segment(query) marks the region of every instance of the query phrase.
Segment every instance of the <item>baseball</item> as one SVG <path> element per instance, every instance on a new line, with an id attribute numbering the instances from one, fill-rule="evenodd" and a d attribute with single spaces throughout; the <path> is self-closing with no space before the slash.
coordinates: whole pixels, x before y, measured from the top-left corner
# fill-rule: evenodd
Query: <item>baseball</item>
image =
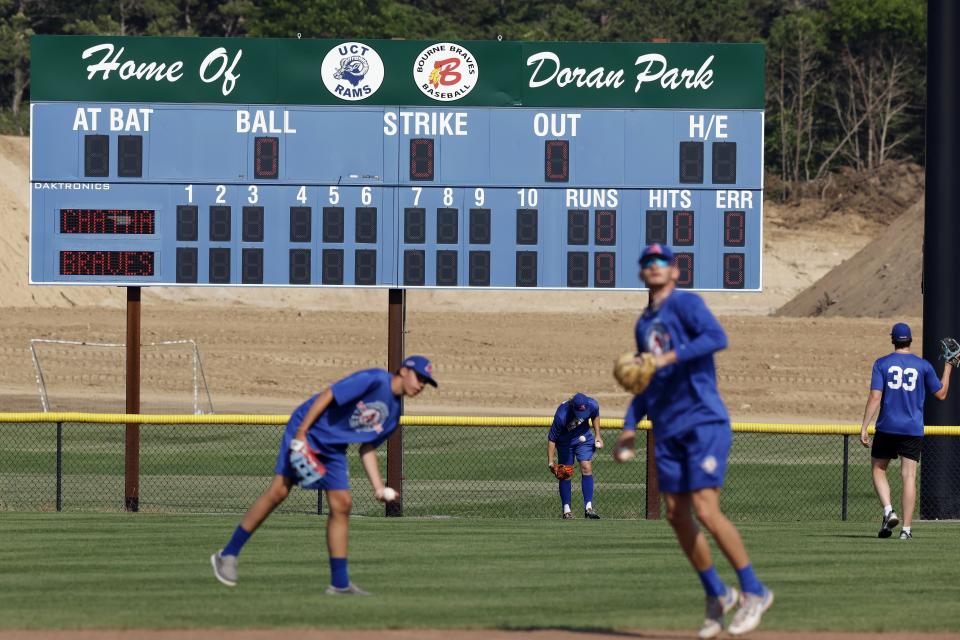
<path id="1" fill-rule="evenodd" d="M 586 442 L 586 437 L 585 435 L 581 435 L 580 437 L 579 435 L 579 442 L 583 443 Z"/>
<path id="2" fill-rule="evenodd" d="M 625 447 L 622 447 L 616 450 L 616 459 L 620 462 L 625 462 L 630 460 L 634 458 L 636 454 L 633 450 Z"/>
<path id="3" fill-rule="evenodd" d="M 383 498 L 385 502 L 391 502 L 397 499 L 398 494 L 393 488 L 389 487 L 385 487 L 383 491 Z"/>

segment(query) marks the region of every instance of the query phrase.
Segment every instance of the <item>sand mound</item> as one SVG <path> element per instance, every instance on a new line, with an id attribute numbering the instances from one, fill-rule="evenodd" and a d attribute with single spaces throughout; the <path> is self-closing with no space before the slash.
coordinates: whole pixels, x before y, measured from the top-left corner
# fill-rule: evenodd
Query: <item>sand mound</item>
<path id="1" fill-rule="evenodd" d="M 800 317 L 817 316 L 884 317 L 922 316 L 922 300 L 921 287 L 924 205 L 921 199 L 892 222 L 881 235 L 851 258 L 842 263 L 778 310 L 776 315 Z"/>

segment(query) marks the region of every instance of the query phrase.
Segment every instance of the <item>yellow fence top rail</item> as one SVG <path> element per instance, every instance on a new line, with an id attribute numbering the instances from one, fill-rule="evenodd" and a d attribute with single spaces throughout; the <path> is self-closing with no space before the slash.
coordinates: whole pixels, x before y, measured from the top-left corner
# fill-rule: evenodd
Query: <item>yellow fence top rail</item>
<path id="1" fill-rule="evenodd" d="M 23 413 L 0 413 L 0 423 L 65 423 L 134 424 L 169 425 L 183 424 L 268 425 L 283 425 L 289 420 L 289 415 L 245 414 L 120 414 L 65 412 L 27 412 Z M 508 427 L 531 428 L 549 428 L 552 423 L 552 417 L 429 416 L 403 415 L 400 424 L 407 426 Z M 767 433 L 825 435 L 860 435 L 860 425 L 851 423 L 813 424 L 733 422 L 733 432 L 746 433 Z M 960 426 L 925 426 L 925 435 L 960 436 Z M 605 429 L 621 429 L 624 422 L 620 418 L 601 418 L 601 427 Z M 643 421 L 637 426 L 644 431 L 652 427 L 649 421 Z M 875 433 L 872 426 L 868 432 Z"/>

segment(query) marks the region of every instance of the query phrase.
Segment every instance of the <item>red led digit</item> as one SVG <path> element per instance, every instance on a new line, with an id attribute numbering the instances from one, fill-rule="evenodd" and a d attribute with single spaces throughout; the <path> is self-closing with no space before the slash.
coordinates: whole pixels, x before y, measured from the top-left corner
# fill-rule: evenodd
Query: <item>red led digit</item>
<path id="1" fill-rule="evenodd" d="M 545 143 L 545 180 L 548 182 L 569 182 L 569 141 L 565 140 L 547 140 Z"/>

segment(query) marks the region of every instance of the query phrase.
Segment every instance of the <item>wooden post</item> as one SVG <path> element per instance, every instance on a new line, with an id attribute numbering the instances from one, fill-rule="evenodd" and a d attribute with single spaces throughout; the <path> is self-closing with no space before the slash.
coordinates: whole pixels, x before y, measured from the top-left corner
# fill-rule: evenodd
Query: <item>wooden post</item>
<path id="1" fill-rule="evenodd" d="M 141 287 L 127 287 L 126 364 L 126 414 L 140 414 L 140 373 L 141 313 L 140 309 L 141 295 Z M 140 429 L 139 424 L 127 423 L 125 430 L 125 511 L 135 512 L 139 511 L 139 449 Z"/>
<path id="2" fill-rule="evenodd" d="M 660 519 L 661 508 L 654 445 L 655 441 L 652 429 L 646 433 L 646 519 Z"/>
<path id="3" fill-rule="evenodd" d="M 405 307 L 405 289 L 389 289 L 388 329 L 388 370 L 392 373 L 399 369 L 404 359 Z M 398 426 L 387 442 L 387 485 L 400 493 L 400 497 L 396 500 L 385 505 L 385 514 L 389 517 L 399 517 L 403 515 L 403 434 L 402 427 Z M 401 399 L 401 416 L 403 413 L 403 400 Z"/>

